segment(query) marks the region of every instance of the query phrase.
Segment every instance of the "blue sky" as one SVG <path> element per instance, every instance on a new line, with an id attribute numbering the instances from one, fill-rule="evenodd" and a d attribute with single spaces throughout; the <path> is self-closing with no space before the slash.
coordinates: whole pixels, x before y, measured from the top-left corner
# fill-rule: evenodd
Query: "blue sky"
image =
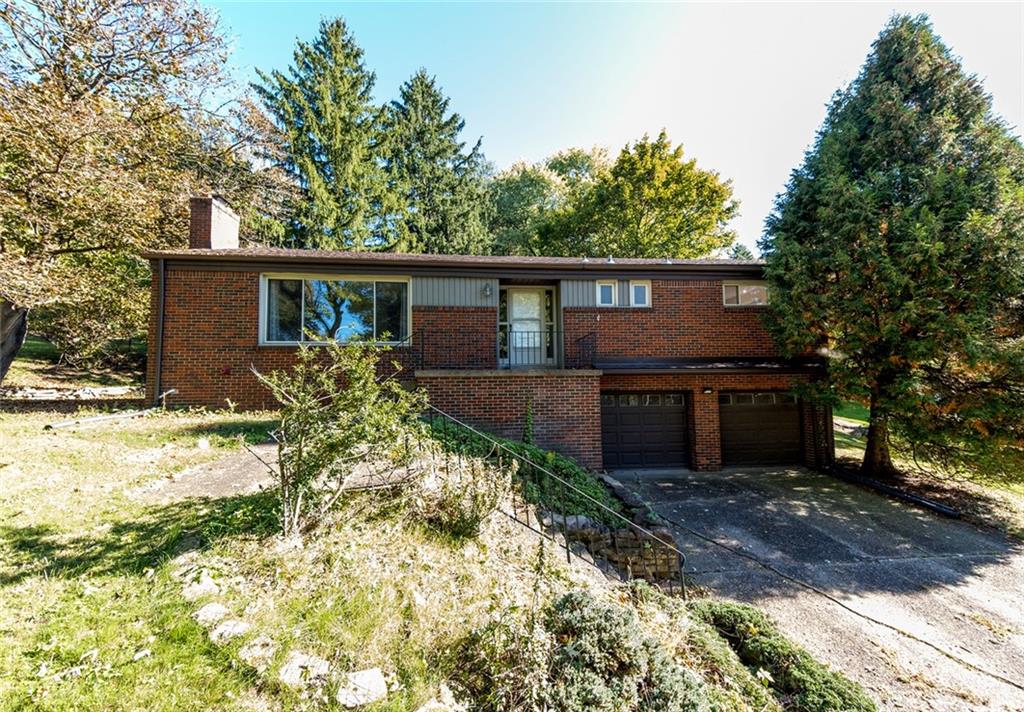
<path id="1" fill-rule="evenodd" d="M 482 135 L 485 154 L 500 170 L 518 160 L 535 161 L 568 146 L 607 146 L 615 153 L 627 142 L 662 129 L 702 166 L 731 179 L 742 210 L 733 224 L 744 244 L 754 247 L 773 201 L 815 135 L 832 92 L 854 79 L 876 35 L 893 12 L 927 13 L 937 32 L 993 95 L 995 109 L 1020 135 L 1024 120 L 1024 3 L 653 3 L 639 4 L 529 3 L 265 3 L 212 1 L 233 41 L 232 63 L 238 79 L 251 80 L 254 70 L 287 67 L 296 38 L 312 39 L 322 17 L 344 16 L 377 79 L 375 93 L 379 102 L 394 98 L 401 83 L 422 66 L 436 76 L 465 122 L 469 142 Z"/>

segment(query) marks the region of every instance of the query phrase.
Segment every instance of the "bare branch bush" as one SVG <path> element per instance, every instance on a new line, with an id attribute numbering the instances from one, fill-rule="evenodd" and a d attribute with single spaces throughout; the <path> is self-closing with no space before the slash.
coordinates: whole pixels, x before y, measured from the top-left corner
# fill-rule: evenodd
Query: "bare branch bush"
<path id="1" fill-rule="evenodd" d="M 403 444 L 417 439 L 421 430 L 418 418 L 426 403 L 421 392 L 407 389 L 396 379 L 395 369 L 378 368 L 386 347 L 363 343 L 300 346 L 294 366 L 288 370 L 256 375 L 282 405 L 281 423 L 275 434 L 278 444 L 278 463 L 275 469 L 278 478 L 283 534 L 292 536 L 307 532 L 319 525 L 349 489 L 358 483 L 375 485 L 402 463 Z"/>

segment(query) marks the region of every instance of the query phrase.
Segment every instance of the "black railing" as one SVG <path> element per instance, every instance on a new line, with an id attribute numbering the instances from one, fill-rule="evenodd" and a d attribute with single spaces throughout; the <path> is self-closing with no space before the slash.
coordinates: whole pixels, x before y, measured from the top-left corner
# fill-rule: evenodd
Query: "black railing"
<path id="1" fill-rule="evenodd" d="M 583 369 L 592 368 L 596 354 L 597 334 L 592 332 L 574 339 L 565 339 L 563 332 L 553 329 L 538 331 L 519 331 L 502 324 L 497 330 L 490 329 L 432 330 L 421 329 L 392 345 L 387 360 L 398 362 L 404 370 L 433 369 L 555 368 Z"/>
<path id="2" fill-rule="evenodd" d="M 508 325 L 499 325 L 497 333 L 497 343 L 499 367 L 506 368 L 555 367 L 561 362 L 561 332 L 551 329 L 537 331 L 519 330 Z"/>
<path id="3" fill-rule="evenodd" d="M 589 333 L 574 340 L 569 349 L 566 360 L 567 367 L 577 369 L 587 369 L 592 368 L 596 357 L 597 345 L 597 336 L 596 332 L 589 332 Z"/>
<path id="4" fill-rule="evenodd" d="M 655 532 L 631 520 L 557 474 L 550 468 L 513 449 L 514 444 L 506 444 L 429 404 L 423 418 L 431 435 L 440 442 L 447 453 L 441 465 L 447 476 L 456 473 L 460 478 L 467 472 L 474 476 L 488 477 L 487 473 L 478 470 L 471 460 L 485 459 L 502 477 L 510 477 L 516 492 L 497 508 L 516 522 L 544 536 L 564 549 L 568 561 L 579 560 L 624 580 L 642 579 L 671 593 L 686 594 L 684 576 L 685 556 L 675 545 L 668 532 Z"/>

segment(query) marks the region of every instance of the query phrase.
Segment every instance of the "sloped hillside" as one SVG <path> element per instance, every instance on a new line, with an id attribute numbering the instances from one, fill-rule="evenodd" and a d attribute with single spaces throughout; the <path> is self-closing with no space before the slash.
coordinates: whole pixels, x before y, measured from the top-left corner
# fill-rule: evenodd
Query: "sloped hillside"
<path id="1" fill-rule="evenodd" d="M 164 414 L 97 428 L 43 432 L 46 414 L 0 418 L 4 442 L 0 512 L 3 529 L 0 622 L 6 642 L 0 654 L 0 709 L 365 709 L 388 710 L 503 709 L 625 710 L 806 709 L 870 709 L 856 689 L 837 686 L 839 697 L 797 695 L 773 684 L 783 678 L 768 652 L 752 667 L 744 665 L 720 630 L 731 636 L 757 634 L 757 630 L 724 631 L 713 616 L 641 584 L 619 584 L 584 562 L 567 563 L 563 548 L 501 514 L 518 494 L 507 492 L 477 527 L 439 511 L 459 506 L 466 489 L 413 485 L 347 495 L 332 520 L 302 542 L 277 537 L 274 498 L 261 491 L 226 492 L 220 480 L 242 481 L 240 439 L 259 442 L 272 422 L 265 416 L 197 413 Z M 782 661 L 791 681 L 813 661 L 792 657 Z M 836 680 L 818 676 L 813 682 L 830 690 Z M 202 498 L 197 481 L 214 496 Z"/>

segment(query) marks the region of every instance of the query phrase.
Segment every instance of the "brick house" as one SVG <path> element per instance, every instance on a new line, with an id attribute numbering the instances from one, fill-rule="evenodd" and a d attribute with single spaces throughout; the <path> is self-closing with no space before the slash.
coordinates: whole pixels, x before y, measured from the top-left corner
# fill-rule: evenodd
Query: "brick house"
<path id="1" fill-rule="evenodd" d="M 275 405 L 249 369 L 266 371 L 289 366 L 300 341 L 371 337 L 394 345 L 390 356 L 402 364 L 405 375 L 427 391 L 433 405 L 480 427 L 507 437 L 520 437 L 527 406 L 533 410 L 535 441 L 596 469 L 677 467 L 714 471 L 724 466 L 803 463 L 817 468 L 832 461 L 831 411 L 804 401 L 791 392 L 794 385 L 821 376 L 824 366 L 817 358 L 783 360 L 761 322 L 767 291 L 758 261 L 508 257 L 359 253 L 238 247 L 236 216 L 216 198 L 193 198 L 189 250 L 147 253 L 153 270 L 147 387 L 149 400 L 172 388 L 171 404 L 254 409 Z"/>

